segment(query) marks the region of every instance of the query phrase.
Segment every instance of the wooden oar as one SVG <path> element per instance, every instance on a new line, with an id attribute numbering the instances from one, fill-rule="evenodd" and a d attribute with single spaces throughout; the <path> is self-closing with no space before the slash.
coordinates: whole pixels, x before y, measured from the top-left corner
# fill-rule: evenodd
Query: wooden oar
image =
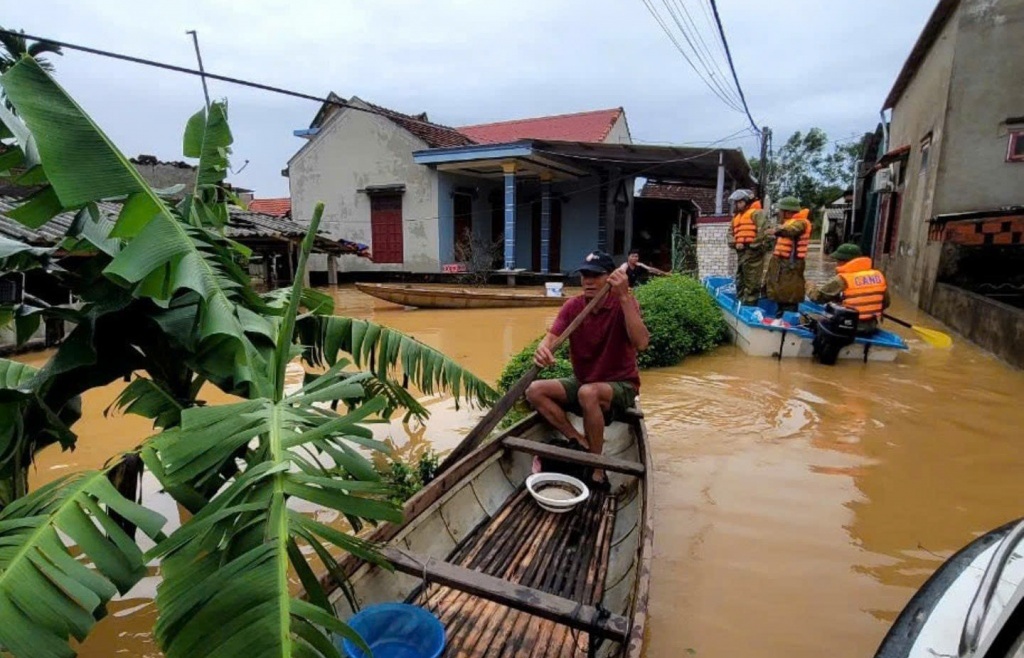
<path id="1" fill-rule="evenodd" d="M 949 335 L 937 330 L 929 329 L 912 324 L 894 317 L 886 313 L 882 313 L 883 317 L 900 325 L 911 329 L 920 335 L 924 341 L 936 347 L 947 348 L 952 346 L 953 341 Z"/>
<path id="2" fill-rule="evenodd" d="M 525 392 L 530 383 L 537 377 L 541 368 L 535 364 L 499 399 L 483 418 L 464 438 L 441 463 L 437 469 L 435 476 L 439 475 L 468 454 L 490 433 L 511 409 L 515 403 Z M 611 288 L 607 282 L 580 313 L 556 339 L 551 347 L 552 353 L 565 342 L 584 320 L 602 301 Z"/>

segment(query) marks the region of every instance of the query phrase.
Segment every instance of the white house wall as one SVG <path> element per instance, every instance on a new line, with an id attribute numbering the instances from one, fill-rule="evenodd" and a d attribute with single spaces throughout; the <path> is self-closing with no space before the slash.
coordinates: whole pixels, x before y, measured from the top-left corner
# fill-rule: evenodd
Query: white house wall
<path id="1" fill-rule="evenodd" d="M 1024 0 L 967 0 L 958 15 L 958 24 L 946 122 L 944 154 L 940 164 L 933 214 L 976 211 L 1024 204 L 1024 163 L 1005 162 L 1009 139 L 1006 119 L 1024 115 L 1024 94 L 1020 86 L 1024 73 Z"/>
<path id="2" fill-rule="evenodd" d="M 953 16 L 947 23 L 893 110 L 890 132 L 890 149 L 910 145 L 897 238 L 892 253 L 879 259 L 890 283 L 898 292 L 919 303 L 923 288 L 929 294 L 939 256 L 939 244 L 928 245 L 927 238 L 939 165 L 947 156 L 945 145 L 945 122 L 955 47 L 957 17 Z M 931 133 L 931 142 L 928 165 L 923 171 L 921 140 Z"/>
<path id="3" fill-rule="evenodd" d="M 428 147 L 425 143 L 386 119 L 365 112 L 346 110 L 335 113 L 322 127 L 318 135 L 289 161 L 289 178 L 293 219 L 308 225 L 316 202 L 321 201 L 326 205 L 321 227 L 332 236 L 367 244 L 373 249 L 369 195 L 358 191 L 374 185 L 405 184 L 402 201 L 404 263 L 378 264 L 348 255 L 339 259 L 339 271 L 388 271 L 439 272 L 438 185 L 436 171 L 413 163 L 412 152 Z M 326 258 L 311 258 L 312 270 L 326 270 Z"/>
<path id="4" fill-rule="evenodd" d="M 632 141 L 625 115 L 623 111 L 612 127 L 604 141 L 606 143 L 617 143 L 632 144 Z"/>

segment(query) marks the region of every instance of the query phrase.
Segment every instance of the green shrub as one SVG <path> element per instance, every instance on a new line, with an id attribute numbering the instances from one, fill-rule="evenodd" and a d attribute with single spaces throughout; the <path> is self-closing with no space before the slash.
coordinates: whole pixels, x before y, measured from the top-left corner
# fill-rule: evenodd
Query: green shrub
<path id="1" fill-rule="evenodd" d="M 392 491 L 390 500 L 400 506 L 434 478 L 439 462 L 439 457 L 434 451 L 429 449 L 420 456 L 415 466 L 396 458 L 392 457 L 383 468 L 378 468 L 383 482 L 387 484 Z"/>
<path id="2" fill-rule="evenodd" d="M 646 351 L 640 353 L 638 361 L 641 368 L 663 367 L 678 364 L 686 355 L 705 352 L 725 341 L 727 327 L 720 309 L 714 299 L 696 278 L 677 275 L 654 278 L 646 284 L 637 288 L 635 293 L 642 310 L 645 323 L 651 335 L 650 345 Z"/>
<path id="3" fill-rule="evenodd" d="M 503 368 L 497 383 L 497 389 L 503 393 L 509 390 L 530 368 L 533 364 L 533 357 L 537 347 L 543 336 L 536 339 L 518 353 L 512 356 Z M 572 376 L 573 372 L 569 358 L 568 343 L 564 343 L 555 352 L 556 363 L 542 370 L 536 379 L 557 379 Z M 521 399 L 513 409 L 505 416 L 500 424 L 501 428 L 509 427 L 528 415 L 529 411 L 525 401 Z"/>

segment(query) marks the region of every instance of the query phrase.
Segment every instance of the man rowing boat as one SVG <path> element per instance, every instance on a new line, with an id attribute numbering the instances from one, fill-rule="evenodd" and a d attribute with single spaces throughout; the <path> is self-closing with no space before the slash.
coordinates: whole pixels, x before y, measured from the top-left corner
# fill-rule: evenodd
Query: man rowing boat
<path id="1" fill-rule="evenodd" d="M 602 454 L 605 428 L 613 410 L 623 410 L 634 405 L 640 384 L 636 353 L 648 347 L 650 335 L 643 321 L 638 303 L 630 291 L 626 274 L 605 252 L 596 251 L 589 254 L 579 269 L 584 294 L 569 299 L 562 307 L 551 328 L 535 350 L 534 362 L 543 368 L 556 362 L 551 347 L 557 338 L 607 283 L 612 289 L 570 337 L 570 355 L 574 376 L 562 379 L 534 381 L 527 390 L 526 397 L 535 409 L 558 431 L 594 454 Z M 577 431 L 566 416 L 566 409 L 583 416 L 584 434 Z M 593 476 L 596 486 L 607 486 L 604 470 L 597 469 Z M 540 466 L 535 459 L 535 470 Z"/>

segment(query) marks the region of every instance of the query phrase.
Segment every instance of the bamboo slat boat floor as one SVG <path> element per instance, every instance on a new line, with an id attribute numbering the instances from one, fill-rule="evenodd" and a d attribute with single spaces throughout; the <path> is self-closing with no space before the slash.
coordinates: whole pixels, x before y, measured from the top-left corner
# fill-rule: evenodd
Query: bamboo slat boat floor
<path id="1" fill-rule="evenodd" d="M 447 560 L 452 563 L 587 605 L 596 605 L 601 601 L 615 515 L 616 498 L 594 491 L 586 503 L 566 514 L 554 514 L 541 509 L 523 487 L 485 524 L 474 532 Z M 439 617 L 445 628 L 447 642 L 445 656 L 532 657 L 587 656 L 589 640 L 587 633 L 446 587 L 428 584 L 425 590 L 414 593 L 414 602 L 425 607 Z"/>

